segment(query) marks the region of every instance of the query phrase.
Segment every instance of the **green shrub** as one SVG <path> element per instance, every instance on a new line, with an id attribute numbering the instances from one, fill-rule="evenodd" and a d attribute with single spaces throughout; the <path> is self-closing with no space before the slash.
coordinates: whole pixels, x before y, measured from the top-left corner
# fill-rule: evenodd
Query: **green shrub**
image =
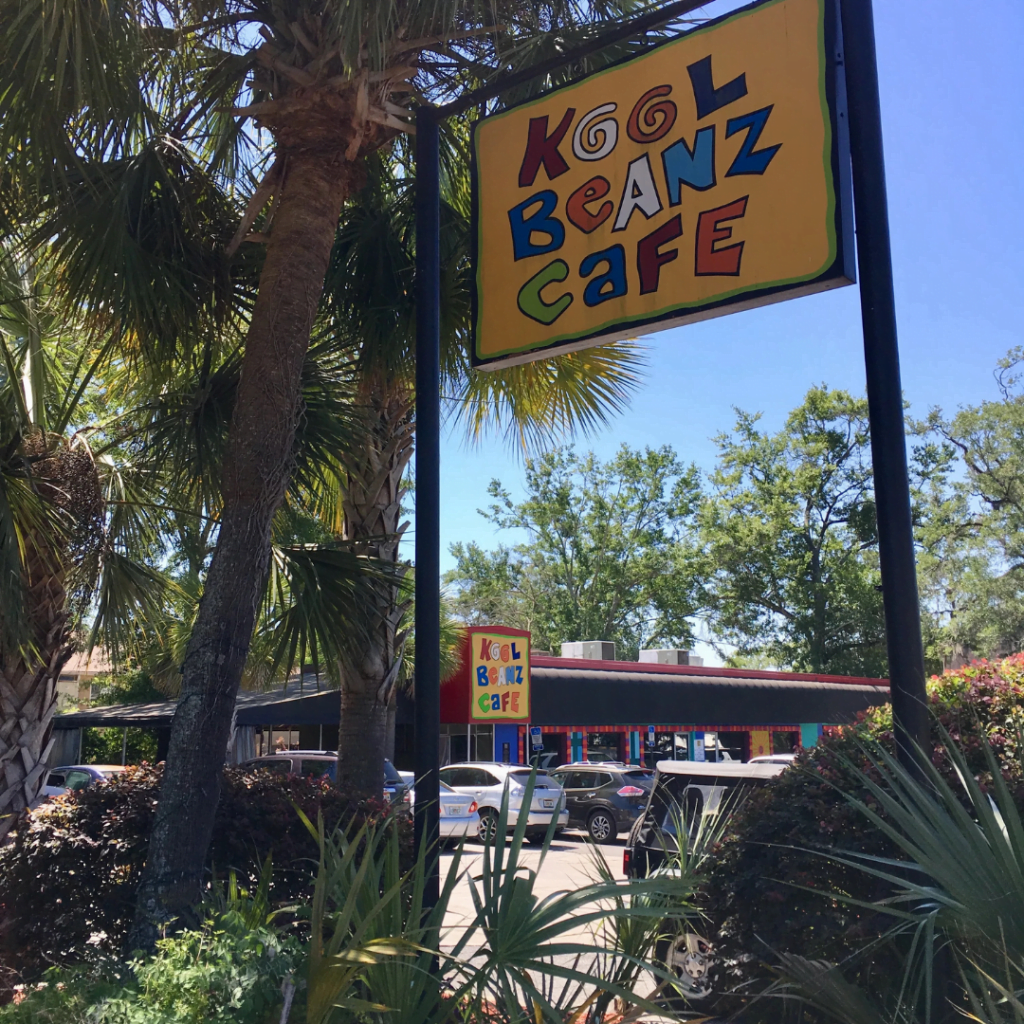
<path id="1" fill-rule="evenodd" d="M 827 852 L 849 851 L 898 858 L 895 846 L 841 795 L 850 792 L 877 810 L 877 805 L 847 762 L 868 769 L 861 742 L 873 737 L 891 752 L 894 748 L 889 704 L 865 713 L 855 725 L 830 732 L 814 748 L 801 752 L 792 768 L 755 793 L 731 823 L 730 832 L 718 850 L 705 895 L 708 926 L 719 954 L 717 966 L 719 990 L 743 988 L 750 994 L 763 991 L 772 978 L 773 950 L 839 963 L 852 959 L 846 974 L 871 992 L 897 981 L 901 972 L 893 966 L 906 951 L 899 941 L 886 943 L 884 953 L 859 956 L 864 947 L 890 930 L 893 918 L 834 898 L 835 892 L 869 904 L 890 895 L 886 883 L 821 855 Z M 979 662 L 928 682 L 933 719 L 946 729 L 983 785 L 988 777 L 981 737 L 985 737 L 995 752 L 1018 808 L 1024 806 L 1024 782 L 1018 736 L 1024 720 L 1024 654 L 996 662 Z M 746 1007 L 744 1020 L 778 1019 L 780 1003 L 768 1000 Z M 932 762 L 949 779 L 954 770 L 933 726 Z M 723 999 L 719 1012 L 738 1008 L 736 999 Z"/>
<path id="2" fill-rule="evenodd" d="M 148 839 L 158 798 L 162 768 L 143 765 L 101 784 L 55 800 L 34 814 L 0 855 L 0 962 L 23 980 L 36 978 L 47 966 L 81 963 L 96 955 L 120 953 L 131 920 L 137 883 L 145 861 Z M 209 878 L 225 878 L 233 870 L 243 885 L 254 887 L 265 857 L 272 853 L 274 870 L 270 897 L 277 902 L 294 901 L 311 893 L 318 853 L 317 845 L 295 813 L 295 805 L 314 821 L 321 812 L 329 828 L 349 818 L 355 822 L 387 815 L 383 802 L 353 808 L 326 781 L 226 768 L 208 861 Z M 407 863 L 412 863 L 411 824 L 401 817 L 397 825 L 401 830 Z"/>
<path id="3" fill-rule="evenodd" d="M 0 1009 L 0 1024 L 202 1024 L 261 1024 L 278 1019 L 282 1002 L 282 981 L 294 973 L 303 953 L 296 939 L 279 933 L 269 927 L 248 927 L 229 914 L 204 926 L 158 942 L 158 954 L 149 960 L 132 962 L 130 970 L 50 971 L 42 982 L 19 990 L 13 1003 Z"/>
<path id="4" fill-rule="evenodd" d="M 81 762 L 85 764 L 121 764 L 123 749 L 126 764 L 137 765 L 145 762 L 153 764 L 156 760 L 158 744 L 154 731 L 136 727 L 132 727 L 127 730 L 127 741 L 123 748 L 123 732 L 121 728 L 110 728 L 88 727 L 82 730 Z"/>

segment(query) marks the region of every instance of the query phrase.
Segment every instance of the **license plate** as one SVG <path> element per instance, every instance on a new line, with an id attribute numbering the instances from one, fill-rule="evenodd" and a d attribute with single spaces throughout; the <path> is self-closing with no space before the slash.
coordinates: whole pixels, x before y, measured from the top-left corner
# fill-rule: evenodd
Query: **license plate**
<path id="1" fill-rule="evenodd" d="M 551 799 L 543 799 L 542 802 L 542 807 L 546 809 L 551 809 L 554 805 L 554 801 Z"/>

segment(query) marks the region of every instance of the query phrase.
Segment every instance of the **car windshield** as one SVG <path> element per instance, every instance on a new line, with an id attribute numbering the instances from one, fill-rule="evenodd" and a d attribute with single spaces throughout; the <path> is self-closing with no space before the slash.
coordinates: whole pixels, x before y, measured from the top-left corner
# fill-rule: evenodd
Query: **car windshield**
<path id="1" fill-rule="evenodd" d="M 517 770 L 509 773 L 510 777 L 518 779 L 524 779 L 529 778 L 531 771 L 529 770 Z M 548 772 L 539 769 L 536 773 L 537 778 L 548 778 L 549 776 Z"/>
<path id="2" fill-rule="evenodd" d="M 653 778 L 654 772 L 648 769 L 637 769 L 623 772 L 622 777 L 626 779 L 635 779 L 651 781 Z"/>
<path id="3" fill-rule="evenodd" d="M 439 781 L 440 791 L 446 793 L 455 793 L 456 791 L 449 785 L 443 781 Z"/>
<path id="4" fill-rule="evenodd" d="M 384 773 L 386 781 L 392 783 L 404 784 L 401 776 L 390 761 L 386 759 L 384 763 Z"/>

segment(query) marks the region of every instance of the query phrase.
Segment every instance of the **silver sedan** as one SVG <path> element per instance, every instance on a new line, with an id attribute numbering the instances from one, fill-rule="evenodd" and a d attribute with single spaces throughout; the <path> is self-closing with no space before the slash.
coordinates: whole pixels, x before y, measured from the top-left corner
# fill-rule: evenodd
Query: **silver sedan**
<path id="1" fill-rule="evenodd" d="M 477 835 L 480 824 L 480 819 L 476 801 L 469 795 L 459 793 L 443 782 L 440 783 L 439 820 L 441 838 L 458 838 Z"/>

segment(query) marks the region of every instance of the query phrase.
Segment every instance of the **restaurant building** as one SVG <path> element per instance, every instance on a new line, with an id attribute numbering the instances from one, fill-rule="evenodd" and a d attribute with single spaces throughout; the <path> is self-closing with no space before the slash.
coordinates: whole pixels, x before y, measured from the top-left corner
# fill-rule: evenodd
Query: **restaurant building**
<path id="1" fill-rule="evenodd" d="M 562 657 L 530 650 L 530 633 L 501 627 L 470 627 L 466 632 L 458 669 L 441 684 L 441 763 L 471 759 L 527 762 L 536 753 L 545 767 L 580 760 L 611 760 L 650 765 L 661 759 L 736 760 L 813 745 L 826 727 L 852 722 L 859 712 L 888 700 L 888 680 L 813 674 L 705 667 L 685 650 L 641 651 L 639 662 L 616 661 L 613 644 L 597 641 L 562 645 Z M 239 694 L 227 760 L 233 764 L 281 748 L 337 749 L 340 696 L 301 679 L 273 692 Z M 151 704 L 101 707 L 56 716 L 52 764 L 76 763 L 80 759 L 82 727 L 143 728 L 156 732 L 158 760 L 165 753 L 176 702 L 168 700 Z M 413 707 L 409 696 L 400 693 L 395 716 L 393 761 L 400 770 L 413 768 Z"/>
<path id="2" fill-rule="evenodd" d="M 650 765 L 660 759 L 745 760 L 763 754 L 786 752 L 813 745 L 826 727 L 852 722 L 859 712 L 888 700 L 888 680 L 816 674 L 705 667 L 685 650 L 646 650 L 635 663 L 615 660 L 614 644 L 600 641 L 563 644 L 561 657 L 529 650 L 529 633 L 500 627 L 472 627 L 468 630 L 457 671 L 442 683 L 442 760 L 483 759 L 526 762 L 532 753 L 541 753 L 545 765 L 588 760 L 611 760 Z"/>

